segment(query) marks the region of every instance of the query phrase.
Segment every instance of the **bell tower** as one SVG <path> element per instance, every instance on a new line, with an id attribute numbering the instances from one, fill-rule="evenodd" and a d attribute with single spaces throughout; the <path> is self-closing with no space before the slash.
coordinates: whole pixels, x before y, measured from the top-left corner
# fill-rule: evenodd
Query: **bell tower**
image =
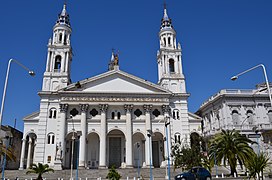
<path id="1" fill-rule="evenodd" d="M 53 28 L 53 37 L 49 39 L 48 45 L 48 51 L 47 58 L 46 69 L 44 73 L 42 91 L 56 91 L 61 88 L 65 87 L 71 83 L 70 76 L 70 72 L 72 57 L 72 48 L 70 42 L 71 33 L 72 31 L 70 23 L 69 15 L 66 10 L 66 4 L 64 4 L 62 11 L 58 16 L 55 26 Z"/>
<path id="2" fill-rule="evenodd" d="M 182 65 L 182 53 L 181 45 L 178 43 L 177 45 L 176 38 L 176 33 L 172 25 L 172 22 L 167 13 L 166 5 L 164 5 L 164 13 L 163 17 L 161 21 L 161 25 L 159 34 L 160 48 L 157 53 L 158 73 L 158 80 L 159 78 L 158 84 L 174 93 L 186 93 L 185 82 L 185 78 L 183 74 Z"/>

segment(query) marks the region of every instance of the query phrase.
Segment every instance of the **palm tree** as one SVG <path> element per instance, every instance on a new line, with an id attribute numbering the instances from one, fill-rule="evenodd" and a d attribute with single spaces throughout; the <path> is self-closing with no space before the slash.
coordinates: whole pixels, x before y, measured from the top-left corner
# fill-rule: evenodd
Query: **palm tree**
<path id="1" fill-rule="evenodd" d="M 244 135 L 241 135 L 238 131 L 234 130 L 222 130 L 222 132 L 214 136 L 210 141 L 209 157 L 212 162 L 214 163 L 216 159 L 216 164 L 221 164 L 219 163 L 223 160 L 224 165 L 225 167 L 227 162 L 230 166 L 231 170 L 231 175 L 235 176 L 233 174 L 238 172 L 236 170 L 237 162 L 239 163 L 241 167 L 246 161 L 248 159 L 254 155 L 254 151 L 253 150 L 249 145 L 249 143 L 254 143 Z"/>
<path id="2" fill-rule="evenodd" d="M 255 180 L 260 174 L 263 176 L 263 172 L 266 167 L 268 167 L 268 165 L 269 157 L 267 153 L 261 152 L 259 155 L 255 154 L 249 158 L 247 162 L 246 161 L 246 166 L 249 171 L 249 175 L 251 179 L 252 176 Z M 262 176 L 261 178 L 263 178 Z"/>
<path id="3" fill-rule="evenodd" d="M 10 146 L 6 148 L 6 146 L 3 141 L 4 137 L 2 138 L 0 138 L 0 156 L 5 156 L 6 153 L 6 159 L 9 160 L 15 161 L 16 159 L 16 158 L 13 151 L 14 151 L 12 147 L 13 146 Z"/>
<path id="4" fill-rule="evenodd" d="M 26 172 L 26 174 L 35 173 L 33 174 L 38 174 L 37 180 L 42 180 L 42 175 L 45 173 L 50 172 L 54 172 L 54 171 L 51 167 L 50 169 L 48 164 L 44 164 L 38 163 L 38 165 L 36 164 L 32 164 L 31 168 Z"/>

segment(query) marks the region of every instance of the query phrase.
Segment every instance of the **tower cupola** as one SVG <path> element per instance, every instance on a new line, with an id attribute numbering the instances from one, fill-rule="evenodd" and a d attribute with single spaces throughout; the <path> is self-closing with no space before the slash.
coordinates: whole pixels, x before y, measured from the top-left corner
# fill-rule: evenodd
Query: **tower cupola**
<path id="1" fill-rule="evenodd" d="M 70 27 L 70 22 L 69 15 L 66 10 L 66 4 L 64 4 L 62 12 L 59 14 L 58 19 L 56 22 L 56 25 L 65 25 L 69 27 Z"/>
<path id="2" fill-rule="evenodd" d="M 166 5 L 164 8 L 164 15 L 161 21 L 161 30 L 164 29 L 173 29 L 172 23 L 170 18 L 168 17 L 167 12 Z"/>

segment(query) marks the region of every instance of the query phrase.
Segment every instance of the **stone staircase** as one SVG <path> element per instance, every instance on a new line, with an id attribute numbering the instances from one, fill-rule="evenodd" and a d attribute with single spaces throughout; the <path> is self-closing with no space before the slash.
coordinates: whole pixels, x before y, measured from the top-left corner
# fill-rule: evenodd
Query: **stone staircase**
<path id="1" fill-rule="evenodd" d="M 78 180 L 91 180 L 106 179 L 107 174 L 109 170 L 107 169 L 79 169 L 78 172 Z M 38 176 L 35 174 L 30 174 L 26 175 L 26 170 L 6 170 L 5 173 L 5 178 L 11 180 L 15 180 L 17 176 L 20 180 L 33 180 Z M 44 179 L 49 180 L 70 180 L 70 176 L 71 172 L 70 170 L 60 170 L 55 172 L 45 173 L 43 176 Z M 123 177 L 120 179 L 125 180 L 127 179 L 132 180 L 137 180 L 138 172 L 137 168 L 134 168 L 130 169 L 117 169 L 117 170 L 120 174 Z M 165 168 L 154 168 L 152 169 L 153 179 L 156 180 L 165 180 L 166 170 Z M 140 171 L 141 179 L 145 179 L 146 180 L 150 179 L 150 169 L 148 168 L 141 168 Z M 175 179 L 173 177 L 181 171 L 174 171 L 171 167 L 171 179 Z M 73 170 L 73 179 L 75 180 L 76 178 L 76 170 Z"/>

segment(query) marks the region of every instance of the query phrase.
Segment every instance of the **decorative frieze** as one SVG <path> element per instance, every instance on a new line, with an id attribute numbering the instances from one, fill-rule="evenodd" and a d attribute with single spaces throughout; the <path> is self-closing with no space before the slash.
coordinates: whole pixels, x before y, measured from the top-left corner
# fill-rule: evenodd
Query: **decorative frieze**
<path id="1" fill-rule="evenodd" d="M 152 109 L 153 105 L 145 105 L 147 104 L 143 105 L 143 106 L 145 113 L 150 113 L 150 112 Z"/>
<path id="2" fill-rule="evenodd" d="M 65 101 L 82 102 L 116 102 L 169 102 L 169 99 L 167 98 L 159 98 L 153 97 L 155 98 L 149 97 L 138 98 L 128 97 L 63 97 L 62 96 L 61 101 Z"/>
<path id="3" fill-rule="evenodd" d="M 108 108 L 108 104 L 99 104 L 100 111 L 102 112 L 106 112 Z"/>
<path id="4" fill-rule="evenodd" d="M 88 109 L 89 105 L 87 104 L 81 104 L 80 105 L 79 104 L 81 111 L 86 112 Z"/>
<path id="5" fill-rule="evenodd" d="M 133 105 L 131 104 L 126 104 L 125 103 L 124 108 L 126 112 L 130 112 L 131 113 L 133 109 Z"/>
<path id="6" fill-rule="evenodd" d="M 67 112 L 68 108 L 68 104 L 60 104 L 60 112 Z"/>

